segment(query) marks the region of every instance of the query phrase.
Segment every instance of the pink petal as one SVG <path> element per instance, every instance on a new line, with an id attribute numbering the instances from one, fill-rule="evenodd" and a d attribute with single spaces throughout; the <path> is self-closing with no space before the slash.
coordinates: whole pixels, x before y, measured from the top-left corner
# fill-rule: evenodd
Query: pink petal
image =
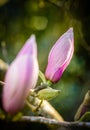
<path id="1" fill-rule="evenodd" d="M 63 72 L 66 68 L 70 62 L 74 51 L 74 46 L 73 29 L 71 28 L 65 33 L 57 40 L 55 44 L 52 48 L 49 54 L 48 61 L 48 63 L 45 73 L 46 78 L 52 81 L 53 82 L 57 82 L 61 77 Z"/>
<path id="2" fill-rule="evenodd" d="M 27 55 L 28 56 L 24 56 L 19 58 L 12 63 L 7 73 L 5 80 L 6 85 L 4 86 L 3 93 L 3 105 L 6 111 L 12 113 L 16 112 L 22 108 L 24 104 L 25 99 L 27 96 L 29 92 L 29 90 L 34 88 L 36 84 L 38 76 L 38 65 L 36 59 L 33 59 L 33 57 L 31 57 Z M 27 63 L 28 61 L 28 65 Z"/>
<path id="3" fill-rule="evenodd" d="M 36 37 L 32 36 L 31 37 L 26 43 L 16 58 L 11 64 L 6 74 L 5 79 L 5 83 L 6 83 L 3 88 L 3 96 L 2 100 L 3 102 L 3 106 L 6 112 L 9 112 L 10 114 L 14 114 L 16 113 L 23 107 L 25 100 L 29 93 L 29 90 L 34 88 L 37 82 L 38 76 L 38 70 L 39 72 L 37 57 L 37 47 L 35 42 L 35 38 Z"/>
<path id="4" fill-rule="evenodd" d="M 22 49 L 20 51 L 18 55 L 19 56 L 27 54 L 31 55 L 35 54 L 33 55 L 37 56 L 37 47 L 35 35 L 31 35 L 31 36 L 26 42 Z"/>

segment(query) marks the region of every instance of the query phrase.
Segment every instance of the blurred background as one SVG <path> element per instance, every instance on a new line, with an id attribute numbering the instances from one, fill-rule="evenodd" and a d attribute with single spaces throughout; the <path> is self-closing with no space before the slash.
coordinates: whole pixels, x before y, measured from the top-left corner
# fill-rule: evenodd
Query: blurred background
<path id="1" fill-rule="evenodd" d="M 72 121 L 76 112 L 77 109 L 82 101 L 85 94 L 89 89 L 90 85 L 90 30 L 90 8 L 87 0 L 33 0 L 0 0 L 0 58 L 4 60 L 7 63 L 11 63 L 17 54 L 20 49 L 24 44 L 26 40 L 30 37 L 31 33 L 36 35 L 37 44 L 38 48 L 38 57 L 40 69 L 41 69 L 44 74 L 45 70 L 45 68 L 46 68 L 48 55 L 51 48 L 57 39 L 65 32 L 71 27 L 73 27 L 74 31 L 74 36 L 75 44 L 74 42 L 75 49 L 74 54 L 72 60 L 70 64 L 64 73 L 61 79 L 57 84 L 53 85 L 53 88 L 60 89 L 61 91 L 60 95 L 51 101 L 50 102 L 56 109 L 64 118 L 64 119 L 68 121 Z M 1 76 L 0 79 L 1 81 Z"/>

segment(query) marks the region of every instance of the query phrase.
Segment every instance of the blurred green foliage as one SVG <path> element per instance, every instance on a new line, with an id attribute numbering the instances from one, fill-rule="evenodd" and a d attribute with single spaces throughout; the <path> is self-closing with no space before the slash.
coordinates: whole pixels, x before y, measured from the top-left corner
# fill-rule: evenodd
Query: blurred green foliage
<path id="1" fill-rule="evenodd" d="M 44 73 L 47 62 L 48 54 L 50 50 L 50 49 L 58 38 L 66 31 L 71 27 L 75 28 L 74 29 L 75 43 L 75 50 L 73 58 L 69 66 L 64 73 L 61 79 L 57 84 L 53 85 L 53 89 L 54 87 L 56 88 L 61 90 L 61 91 L 60 95 L 55 98 L 55 99 L 51 101 L 52 105 L 57 109 L 64 118 L 66 120 L 73 120 L 76 111 L 85 94 L 89 88 L 90 86 L 90 36 L 89 38 L 90 32 L 90 17 L 89 12 L 90 9 L 88 4 L 88 0 L 82 0 L 84 1 L 78 0 L 9 0 L 6 4 L 4 1 L 4 4 L 0 3 L 0 58 L 1 58 L 5 61 L 11 63 L 20 49 L 28 38 L 29 38 L 32 33 L 36 35 L 38 50 L 38 57 L 40 69 L 41 69 Z M 6 47 L 2 45 L 6 43 Z"/>

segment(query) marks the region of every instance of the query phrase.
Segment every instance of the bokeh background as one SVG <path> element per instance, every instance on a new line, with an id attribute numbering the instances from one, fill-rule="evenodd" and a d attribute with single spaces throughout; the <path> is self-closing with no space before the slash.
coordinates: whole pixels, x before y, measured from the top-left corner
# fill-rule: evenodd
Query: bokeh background
<path id="1" fill-rule="evenodd" d="M 78 107 L 82 101 L 87 90 L 89 90 L 90 84 L 90 29 L 90 8 L 88 2 L 88 0 L 0 0 L 0 58 L 4 60 L 5 62 L 10 63 L 11 63 L 17 54 L 20 49 L 24 44 L 26 40 L 30 37 L 31 33 L 36 35 L 37 44 L 38 48 L 38 58 L 40 69 L 44 74 L 47 63 L 48 54 L 50 50 L 50 49 L 58 38 L 71 27 L 73 27 L 74 31 L 74 38 L 75 44 L 74 42 L 75 49 L 74 54 L 72 60 L 70 64 L 64 73 L 61 79 L 58 83 L 53 85 L 53 88 L 60 89 L 61 91 L 60 95 L 51 101 L 50 100 L 51 103 L 56 109 L 64 118 L 64 119 L 68 121 L 72 121 L 74 118 L 74 116 Z"/>

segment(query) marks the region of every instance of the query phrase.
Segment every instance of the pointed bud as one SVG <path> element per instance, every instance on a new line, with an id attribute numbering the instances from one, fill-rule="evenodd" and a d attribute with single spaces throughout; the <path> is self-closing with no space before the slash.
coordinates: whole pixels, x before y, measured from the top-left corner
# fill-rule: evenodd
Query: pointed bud
<path id="1" fill-rule="evenodd" d="M 36 44 L 35 37 L 36 36 L 32 35 L 21 50 L 14 61 L 11 64 L 6 74 L 5 79 L 5 84 L 3 88 L 3 106 L 6 112 L 10 112 L 8 113 L 13 114 L 17 112 L 23 107 L 24 103 L 25 100 L 29 92 L 29 90 L 34 88 L 36 84 L 38 76 L 38 70 L 37 53 L 37 48 Z"/>
<path id="2" fill-rule="evenodd" d="M 64 71 L 70 62 L 73 55 L 74 49 L 74 39 L 73 32 L 73 28 L 70 28 L 67 32 L 62 35 L 56 42 L 54 46 L 52 48 L 49 54 L 48 61 L 48 63 L 45 73 L 46 78 L 54 83 L 59 81 Z"/>

